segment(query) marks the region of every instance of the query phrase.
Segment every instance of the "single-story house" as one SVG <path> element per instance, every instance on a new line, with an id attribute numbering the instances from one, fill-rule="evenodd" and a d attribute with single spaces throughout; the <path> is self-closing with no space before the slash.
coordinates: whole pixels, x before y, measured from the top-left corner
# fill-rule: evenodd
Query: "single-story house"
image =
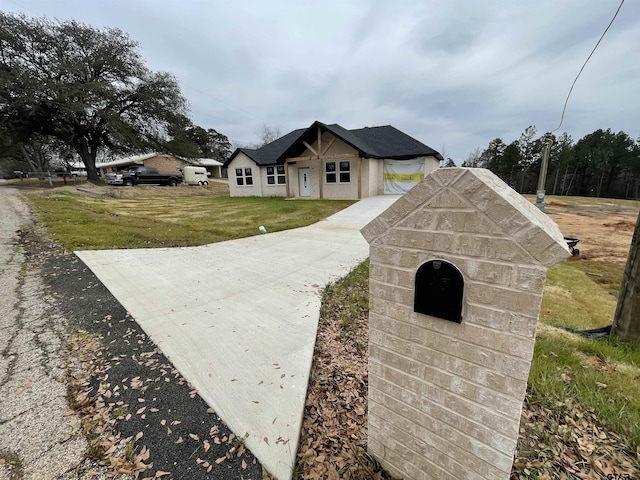
<path id="1" fill-rule="evenodd" d="M 151 153 L 127 157 L 112 161 L 101 163 L 97 163 L 96 166 L 102 176 L 108 172 L 119 171 L 131 166 L 138 165 L 157 168 L 159 173 L 164 174 L 174 174 L 189 165 L 205 167 L 210 174 L 211 178 L 223 178 L 223 163 L 213 159 L 189 159 L 172 155 L 156 153 Z"/>
<path id="2" fill-rule="evenodd" d="M 384 194 L 404 193 L 423 179 L 425 175 L 439 167 L 442 155 L 430 147 L 391 126 L 368 127 L 352 130 L 348 130 L 337 124 L 329 125 L 316 121 L 308 128 L 296 130 L 258 149 L 237 148 L 224 165 L 228 170 L 230 196 L 275 196 L 291 198 L 338 199 L 357 199 Z"/>

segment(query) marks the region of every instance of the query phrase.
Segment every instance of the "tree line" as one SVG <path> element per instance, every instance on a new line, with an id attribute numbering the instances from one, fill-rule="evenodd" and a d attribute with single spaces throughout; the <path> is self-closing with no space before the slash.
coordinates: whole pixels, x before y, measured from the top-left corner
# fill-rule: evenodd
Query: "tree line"
<path id="1" fill-rule="evenodd" d="M 616 133 L 609 129 L 598 129 L 575 142 L 566 132 L 558 136 L 551 134 L 551 143 L 545 187 L 546 193 L 552 195 L 568 195 L 631 199 L 640 199 L 640 138 L 635 140 L 623 131 Z M 490 141 L 486 149 L 477 149 L 470 154 L 462 166 L 487 168 L 491 170 L 519 193 L 535 193 L 537 186 L 543 151 L 543 137 L 537 135 L 536 126 L 529 126 L 518 138 L 507 145 L 500 137 Z"/>
<path id="2" fill-rule="evenodd" d="M 213 158 L 224 162 L 229 155 L 231 146 L 227 137 L 212 128 L 206 129 L 194 124 L 189 116 L 188 104 L 181 92 L 176 78 L 168 72 L 154 72 L 148 69 L 139 51 L 139 45 L 116 27 L 99 29 L 74 21 L 54 21 L 0 12 L 0 174 L 13 170 L 45 171 L 53 159 L 69 164 L 79 158 L 86 167 L 89 179 L 97 180 L 96 159 L 117 155 L 129 155 L 155 151 L 193 158 Z"/>

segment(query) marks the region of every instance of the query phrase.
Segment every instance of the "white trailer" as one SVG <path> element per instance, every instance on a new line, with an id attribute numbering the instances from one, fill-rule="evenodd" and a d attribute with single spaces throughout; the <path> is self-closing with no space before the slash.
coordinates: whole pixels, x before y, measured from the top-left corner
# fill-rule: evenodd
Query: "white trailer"
<path id="1" fill-rule="evenodd" d="M 191 166 L 185 166 L 182 171 L 183 177 L 183 183 L 187 185 L 208 185 L 208 172 L 205 167 Z"/>

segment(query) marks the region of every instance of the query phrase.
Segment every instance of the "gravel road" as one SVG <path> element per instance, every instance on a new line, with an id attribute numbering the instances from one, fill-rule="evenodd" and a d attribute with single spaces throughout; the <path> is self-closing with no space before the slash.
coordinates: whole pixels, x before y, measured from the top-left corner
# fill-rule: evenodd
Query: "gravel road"
<path id="1" fill-rule="evenodd" d="M 71 428 L 74 415 L 67 415 L 66 388 L 61 360 L 58 354 L 64 342 L 65 320 L 54 311 L 51 300 L 47 295 L 38 270 L 21 244 L 21 232 L 31 226 L 30 213 L 16 189 L 0 186 L 0 479 L 22 478 L 27 479 L 56 479 L 75 470 L 84 459 L 87 443 L 77 428 Z"/>
<path id="2" fill-rule="evenodd" d="M 137 478 L 185 479 L 256 480 L 263 478 L 262 466 L 244 446 L 241 433 L 236 437 L 208 406 L 95 276 L 74 254 L 61 252 L 41 236 L 18 189 L 3 184 L 0 179 L 0 480 L 99 480 L 107 478 L 122 480 Z"/>

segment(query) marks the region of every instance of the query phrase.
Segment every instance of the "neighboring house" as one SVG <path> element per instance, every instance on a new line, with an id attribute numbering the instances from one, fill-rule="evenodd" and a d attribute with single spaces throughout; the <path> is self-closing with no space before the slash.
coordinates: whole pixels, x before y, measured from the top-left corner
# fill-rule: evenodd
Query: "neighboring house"
<path id="1" fill-rule="evenodd" d="M 227 178 L 227 171 L 223 163 L 217 160 L 208 158 L 200 158 L 192 161 L 191 165 L 205 167 L 210 174 L 210 178 Z"/>
<path id="2" fill-rule="evenodd" d="M 320 199 L 358 199 L 383 194 L 404 193 L 423 179 L 426 174 L 438 168 L 443 156 L 435 150 L 391 126 L 367 127 L 360 129 L 348 130 L 336 124 L 328 125 L 316 121 L 308 128 L 296 130 L 258 149 L 238 148 L 224 165 L 228 170 L 230 196 L 265 196 L 296 197 Z"/>
<path id="3" fill-rule="evenodd" d="M 96 164 L 96 167 L 100 170 L 100 174 L 122 170 L 135 165 L 139 165 L 157 168 L 160 174 L 174 174 L 189 165 L 205 167 L 210 174 L 210 178 L 222 178 L 223 174 L 223 164 L 217 160 L 211 159 L 188 159 L 172 155 L 153 153 L 145 154 L 127 157 L 112 161 Z"/>
<path id="4" fill-rule="evenodd" d="M 72 177 L 87 177 L 87 170 L 85 164 L 81 161 L 76 161 L 74 162 L 69 164 L 69 172 Z"/>

